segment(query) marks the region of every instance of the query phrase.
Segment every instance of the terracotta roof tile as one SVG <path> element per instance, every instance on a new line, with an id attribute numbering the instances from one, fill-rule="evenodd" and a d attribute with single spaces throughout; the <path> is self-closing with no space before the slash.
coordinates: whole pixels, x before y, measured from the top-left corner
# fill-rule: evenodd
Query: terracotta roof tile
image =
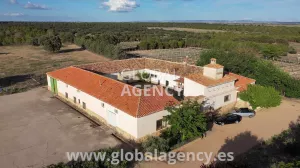
<path id="1" fill-rule="evenodd" d="M 198 74 L 200 73 L 196 74 L 190 74 L 187 76 L 185 77 L 187 78 L 201 84 L 205 86 L 215 86 L 220 84 L 229 82 L 237 80 L 236 79 L 236 78 L 232 76 L 226 75 L 222 78 L 221 79 L 217 79 L 217 80 L 206 77 L 202 74 Z"/>
<path id="2" fill-rule="evenodd" d="M 171 102 L 175 103 L 179 103 L 173 96 L 169 96 L 165 94 L 162 96 L 157 95 L 155 96 L 144 96 L 144 92 L 140 89 L 142 95 L 134 95 L 135 91 L 133 87 L 113 79 L 108 78 L 79 68 L 73 67 L 69 67 L 50 72 L 46 74 L 80 90 L 88 94 L 121 110 L 125 112 L 134 117 L 140 117 L 148 115 L 163 110 L 167 104 Z M 130 90 L 131 96 L 127 94 L 121 96 L 123 88 L 127 85 Z M 88 107 L 88 101 L 87 104 Z"/>
<path id="3" fill-rule="evenodd" d="M 144 69 L 145 67 L 145 59 L 143 58 L 136 58 L 134 59 L 130 59 L 118 60 L 102 62 L 90 64 L 88 64 L 77 66 L 77 67 L 88 70 L 93 72 L 104 73 L 112 73 L 121 72 L 127 69 L 132 70 Z"/>
<path id="4" fill-rule="evenodd" d="M 179 78 L 174 80 L 175 82 L 184 83 L 184 78 L 182 77 Z"/>
<path id="5" fill-rule="evenodd" d="M 158 89 L 162 89 L 160 93 L 162 93 L 162 95 L 159 95 L 153 88 L 151 89 L 150 90 L 148 94 L 153 94 L 153 92 L 155 92 L 154 96 L 141 96 L 141 99 L 139 108 L 138 117 L 142 117 L 156 112 L 164 110 L 166 106 L 171 105 L 175 105 L 179 104 L 179 100 L 178 102 L 173 96 L 170 96 L 165 93 L 165 89 L 161 86 L 158 86 Z"/>
<path id="6" fill-rule="evenodd" d="M 146 69 L 157 70 L 171 74 L 175 74 L 181 76 L 183 76 L 190 73 L 202 73 L 203 69 L 202 67 L 186 64 L 173 62 L 162 60 L 147 58 L 134 58 L 132 59 L 128 59 L 112 61 L 103 62 L 91 64 L 82 65 L 78 66 L 77 67 L 88 70 L 93 72 L 102 73 L 112 73 L 121 72 L 126 69 L 131 70 Z"/>
<path id="7" fill-rule="evenodd" d="M 237 78 L 235 85 L 238 89 L 238 91 L 243 92 L 241 91 L 247 90 L 248 85 L 250 84 L 254 84 L 256 81 L 256 80 L 242 76 L 237 74 L 231 73 L 230 73 L 227 75 L 232 76 L 232 77 Z"/>
<path id="8" fill-rule="evenodd" d="M 208 64 L 203 67 L 206 67 L 219 69 L 225 67 L 219 64 Z"/>
<path id="9" fill-rule="evenodd" d="M 162 60 L 155 59 L 145 58 L 145 68 L 147 69 L 156 70 L 160 70 L 161 72 L 165 72 L 171 74 L 177 75 L 180 76 L 184 76 L 191 73 L 201 73 L 203 72 L 203 68 L 198 66 L 181 63 L 174 62 Z"/>

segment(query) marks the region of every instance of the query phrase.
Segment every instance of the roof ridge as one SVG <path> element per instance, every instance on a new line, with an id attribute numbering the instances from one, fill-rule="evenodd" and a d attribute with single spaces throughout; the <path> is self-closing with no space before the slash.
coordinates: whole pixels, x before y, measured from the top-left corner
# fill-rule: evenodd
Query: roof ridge
<path id="1" fill-rule="evenodd" d="M 161 61 L 168 62 L 176 64 L 185 65 L 183 63 L 170 61 L 169 60 L 165 60 L 154 58 L 143 57 L 143 58 L 151 60 L 156 60 Z M 190 64 L 186 64 L 186 65 L 196 67 L 198 67 L 203 68 L 200 66 Z"/>
<path id="2" fill-rule="evenodd" d="M 140 110 L 141 98 L 145 95 L 141 94 L 143 95 L 139 96 L 138 107 L 137 106 L 136 118 L 140 117 L 139 116 Z"/>
<path id="3" fill-rule="evenodd" d="M 114 60 L 100 61 L 102 62 L 89 63 L 77 65 L 74 65 L 79 67 L 82 66 L 87 65 L 91 65 L 103 63 L 110 62 L 117 62 L 127 60 L 140 59 L 144 59 L 144 57 L 140 57 L 142 58 L 130 58 L 126 59 Z"/>

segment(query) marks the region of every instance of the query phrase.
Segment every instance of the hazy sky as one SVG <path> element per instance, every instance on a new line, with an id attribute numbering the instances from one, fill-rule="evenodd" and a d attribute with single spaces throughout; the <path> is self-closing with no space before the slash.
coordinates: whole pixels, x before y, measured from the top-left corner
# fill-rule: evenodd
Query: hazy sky
<path id="1" fill-rule="evenodd" d="M 34 0 L 30 1 L 24 0 L 0 0 L 0 20 L 23 21 L 108 21 L 157 21 L 180 20 L 245 20 L 268 21 L 300 21 L 300 14 L 299 10 L 300 6 L 300 0 Z"/>

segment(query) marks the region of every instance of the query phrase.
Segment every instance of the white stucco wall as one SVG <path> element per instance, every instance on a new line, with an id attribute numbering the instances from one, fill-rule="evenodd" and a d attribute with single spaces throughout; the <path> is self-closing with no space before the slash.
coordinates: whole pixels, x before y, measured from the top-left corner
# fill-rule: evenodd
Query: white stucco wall
<path id="1" fill-rule="evenodd" d="M 184 96 L 197 96 L 204 95 L 204 91 L 206 87 L 202 85 L 187 78 L 184 78 Z"/>
<path id="2" fill-rule="evenodd" d="M 215 86 L 211 87 L 207 87 L 204 91 L 204 95 L 206 98 L 208 103 L 214 107 L 216 109 L 222 106 L 235 102 L 237 98 L 237 91 L 234 85 L 234 81 L 233 81 L 231 82 L 230 82 Z M 226 95 L 230 95 L 230 100 L 226 102 L 224 102 L 224 98 Z"/>
<path id="3" fill-rule="evenodd" d="M 137 124 L 138 132 L 138 138 L 141 138 L 149 134 L 151 134 L 157 131 L 156 128 L 156 121 L 162 119 L 164 118 L 162 117 L 169 115 L 169 112 L 165 110 L 158 112 L 147 116 L 141 117 L 143 118 L 138 118 L 138 126 Z"/>
<path id="4" fill-rule="evenodd" d="M 51 85 L 50 78 L 47 74 L 47 79 L 48 89 L 51 90 Z"/>
<path id="5" fill-rule="evenodd" d="M 145 69 L 144 71 L 151 74 L 156 75 L 157 75 L 156 79 L 155 77 L 151 77 L 151 82 L 155 83 L 159 83 L 157 82 L 160 81 L 160 85 L 164 86 L 166 85 L 166 81 L 169 81 L 169 87 L 172 87 L 177 86 L 177 82 L 173 81 L 179 78 L 181 77 L 179 76 L 174 74 L 170 74 L 158 71 L 151 70 L 149 69 Z M 172 73 L 171 71 L 170 73 Z"/>
<path id="6" fill-rule="evenodd" d="M 215 79 L 221 79 L 223 76 L 223 70 L 224 72 L 223 68 L 218 68 L 218 69 L 216 68 L 204 67 L 203 74 L 204 76 Z"/>
<path id="7" fill-rule="evenodd" d="M 172 87 L 177 86 L 177 82 L 173 81 L 179 78 L 181 77 L 173 74 L 163 73 L 165 72 L 163 72 L 146 69 L 139 69 L 141 70 L 137 70 L 125 71 L 118 75 L 120 76 L 119 80 L 120 80 L 124 79 L 122 77 L 130 76 L 128 77 L 135 79 L 133 80 L 138 80 L 140 79 L 136 77 L 136 75 L 138 72 L 142 73 L 144 72 L 155 75 L 158 77 L 150 77 L 151 83 L 157 84 L 159 80 L 160 81 L 160 85 L 164 86 L 166 85 L 166 81 L 169 81 L 169 87 Z M 110 74 L 112 76 L 116 74 Z M 170 73 L 172 73 L 171 71 Z"/>
<path id="8" fill-rule="evenodd" d="M 142 73 L 144 71 L 142 70 L 127 70 L 126 72 L 126 68 L 123 72 L 116 73 L 114 74 L 118 74 L 118 79 L 121 80 L 130 80 L 128 81 L 135 80 L 139 80 L 139 77 L 137 76 L 138 72 Z"/>

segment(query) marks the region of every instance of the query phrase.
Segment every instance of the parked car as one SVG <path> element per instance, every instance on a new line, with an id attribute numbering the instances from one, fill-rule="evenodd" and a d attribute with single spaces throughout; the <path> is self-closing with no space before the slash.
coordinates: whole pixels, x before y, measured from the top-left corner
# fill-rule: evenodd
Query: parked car
<path id="1" fill-rule="evenodd" d="M 221 116 L 216 119 L 215 118 L 215 123 L 219 125 L 223 125 L 222 126 L 226 124 L 238 123 L 242 120 L 242 116 L 230 113 L 229 114 L 222 116 Z"/>
<path id="2" fill-rule="evenodd" d="M 257 113 L 253 110 L 251 110 L 247 108 L 242 108 L 234 110 L 233 109 L 232 114 L 234 114 L 239 115 L 243 117 L 247 117 L 251 118 L 255 116 L 256 114 Z"/>

